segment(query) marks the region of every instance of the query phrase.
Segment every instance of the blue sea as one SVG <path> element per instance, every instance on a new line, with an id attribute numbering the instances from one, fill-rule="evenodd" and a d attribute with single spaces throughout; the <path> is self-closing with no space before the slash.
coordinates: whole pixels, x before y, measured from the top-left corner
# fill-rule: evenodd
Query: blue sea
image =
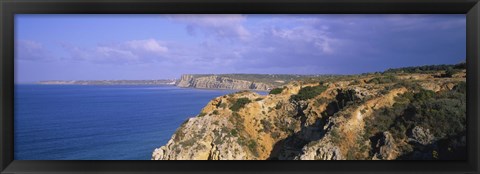
<path id="1" fill-rule="evenodd" d="M 186 88 L 180 88 L 172 86 L 104 86 L 74 85 L 16 85 L 15 90 L 14 156 L 15 160 L 149 160 L 154 149 L 166 144 L 174 132 L 185 120 L 198 114 L 203 107 L 213 98 L 235 92 L 231 90 L 206 90 Z"/>

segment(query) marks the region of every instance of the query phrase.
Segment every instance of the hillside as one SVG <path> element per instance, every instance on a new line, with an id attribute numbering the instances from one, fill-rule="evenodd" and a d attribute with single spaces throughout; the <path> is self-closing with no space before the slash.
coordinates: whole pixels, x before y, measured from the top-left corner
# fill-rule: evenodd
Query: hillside
<path id="1" fill-rule="evenodd" d="M 253 92 L 245 91 L 218 97 L 209 102 L 196 116 L 185 121 L 172 136 L 168 143 L 154 150 L 152 160 L 194 159 L 199 160 L 254 159 L 265 160 L 346 160 L 354 159 L 371 160 L 429 159 L 465 159 L 466 94 L 465 71 L 464 67 L 451 65 L 443 68 L 423 69 L 394 69 L 381 73 L 323 78 L 310 77 L 291 81 L 283 87 L 271 90 L 269 95 L 263 96 Z"/>
<path id="2" fill-rule="evenodd" d="M 185 74 L 176 82 L 176 86 L 181 87 L 201 88 L 214 89 L 223 89 L 246 90 L 270 90 L 276 87 L 282 86 L 287 84 L 292 81 L 307 78 L 319 78 L 336 77 L 332 75 L 295 75 L 273 74 Z"/>

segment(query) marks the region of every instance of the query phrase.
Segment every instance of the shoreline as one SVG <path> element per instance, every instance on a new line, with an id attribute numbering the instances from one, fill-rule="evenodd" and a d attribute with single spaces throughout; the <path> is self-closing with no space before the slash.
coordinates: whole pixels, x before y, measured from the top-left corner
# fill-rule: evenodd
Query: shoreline
<path id="1" fill-rule="evenodd" d="M 216 88 L 205 88 L 185 87 L 180 87 L 175 85 L 167 84 L 50 84 L 32 83 L 19 83 L 13 85 L 33 85 L 52 86 L 170 86 L 185 89 L 190 89 L 209 90 L 233 90 L 238 91 L 247 90 L 257 92 L 255 91 L 262 92 L 268 92 L 271 90 L 266 90 L 246 89 L 236 89 Z"/>
<path id="2" fill-rule="evenodd" d="M 241 91 L 245 90 L 252 91 L 267 92 L 271 91 L 269 90 L 262 90 L 246 89 L 233 89 L 217 88 L 203 88 L 187 87 L 180 87 L 173 85 L 174 86 L 179 88 L 190 89 L 194 89 L 209 90 L 234 90 Z"/>

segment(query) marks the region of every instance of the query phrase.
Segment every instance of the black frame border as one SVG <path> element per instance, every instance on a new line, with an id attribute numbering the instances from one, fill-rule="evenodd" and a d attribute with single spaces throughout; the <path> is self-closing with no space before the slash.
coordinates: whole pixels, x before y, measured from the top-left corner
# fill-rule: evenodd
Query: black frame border
<path id="1" fill-rule="evenodd" d="M 153 1 L 141 0 L 137 1 L 131 0 L 42 0 L 2 0 L 0 4 L 0 15 L 1 37 L 0 50 L 1 57 L 0 64 L 0 95 L 1 99 L 0 112 L 0 173 L 193 173 L 219 173 L 240 173 L 244 172 L 263 173 L 374 173 L 478 173 L 480 153 L 478 143 L 480 133 L 478 127 L 480 123 L 478 118 L 480 70 L 479 58 L 480 40 L 480 3 L 476 0 L 297 0 L 245 0 L 241 1 L 229 0 L 157 0 Z M 467 102 L 467 126 L 468 160 L 464 161 L 319 161 L 219 161 L 215 162 L 205 161 L 61 161 L 13 161 L 13 135 L 14 63 L 14 14 L 159 14 L 172 14 L 188 13 L 193 14 L 272 14 L 276 13 L 289 14 L 306 14 L 310 13 L 323 14 L 466 14 L 467 22 Z"/>

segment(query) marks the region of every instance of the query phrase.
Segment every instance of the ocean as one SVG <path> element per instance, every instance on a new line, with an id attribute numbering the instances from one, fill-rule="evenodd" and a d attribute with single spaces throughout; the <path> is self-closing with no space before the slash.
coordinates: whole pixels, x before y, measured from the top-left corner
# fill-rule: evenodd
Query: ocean
<path id="1" fill-rule="evenodd" d="M 203 107 L 213 98 L 235 92 L 235 90 L 208 90 L 185 88 L 180 88 L 173 86 L 116 86 L 62 85 L 15 85 L 14 135 L 14 160 L 150 160 L 153 150 L 167 143 L 175 131 L 185 120 L 198 114 Z M 263 96 L 266 92 L 260 92 Z"/>

